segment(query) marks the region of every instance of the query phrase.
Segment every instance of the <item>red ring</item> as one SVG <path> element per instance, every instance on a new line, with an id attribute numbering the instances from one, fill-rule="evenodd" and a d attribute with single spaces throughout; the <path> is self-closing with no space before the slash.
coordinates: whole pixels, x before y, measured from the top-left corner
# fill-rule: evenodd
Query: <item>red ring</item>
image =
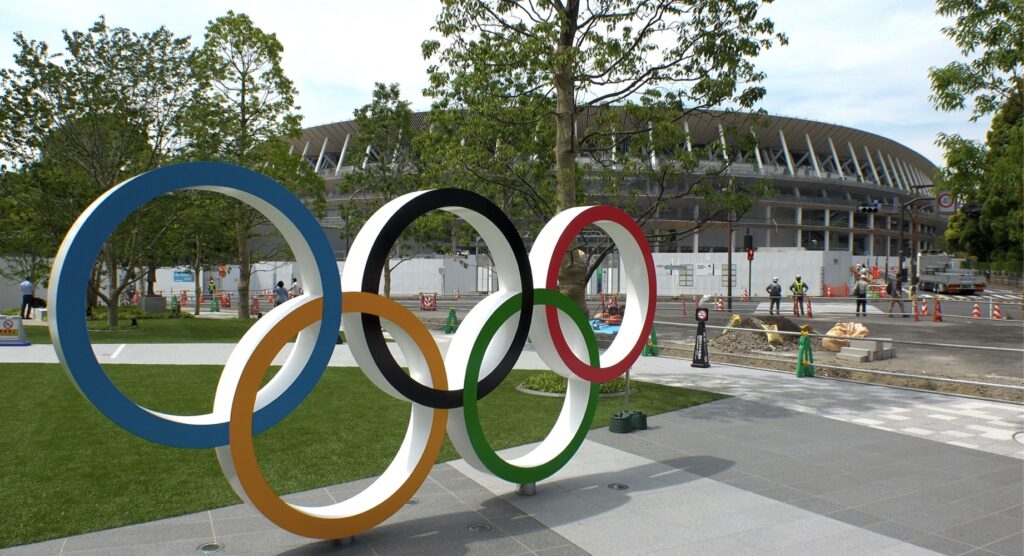
<path id="1" fill-rule="evenodd" d="M 645 346 L 654 320 L 656 305 L 656 282 L 653 259 L 648 242 L 642 231 L 633 219 L 620 209 L 606 205 L 600 205 L 587 208 L 574 217 L 556 243 L 552 255 L 545 284 L 546 288 L 557 290 L 557 279 L 562 259 L 574 237 L 588 225 L 601 221 L 609 221 L 620 225 L 632 235 L 645 261 L 649 283 L 648 302 L 648 312 L 636 344 L 621 361 L 608 367 L 594 367 L 577 358 L 566 341 L 559 322 L 556 308 L 551 306 L 545 307 L 545 312 L 554 347 L 561 359 L 571 371 L 582 379 L 597 383 L 606 382 L 623 375 L 637 359 Z"/>

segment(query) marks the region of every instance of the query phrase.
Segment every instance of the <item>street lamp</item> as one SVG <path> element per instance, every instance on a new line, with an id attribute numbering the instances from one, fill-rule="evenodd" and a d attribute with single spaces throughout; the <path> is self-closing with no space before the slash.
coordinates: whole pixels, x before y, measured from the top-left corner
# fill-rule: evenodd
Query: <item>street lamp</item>
<path id="1" fill-rule="evenodd" d="M 899 226 L 899 251 L 898 274 L 902 276 L 904 257 L 904 216 L 907 208 L 919 202 L 935 202 L 935 197 L 923 197 L 908 200 L 900 205 Z M 916 245 L 915 236 L 916 212 L 911 221 L 912 225 L 911 234 L 912 249 L 910 275 L 910 282 L 912 289 L 916 284 L 916 266 L 915 262 L 916 256 Z"/>

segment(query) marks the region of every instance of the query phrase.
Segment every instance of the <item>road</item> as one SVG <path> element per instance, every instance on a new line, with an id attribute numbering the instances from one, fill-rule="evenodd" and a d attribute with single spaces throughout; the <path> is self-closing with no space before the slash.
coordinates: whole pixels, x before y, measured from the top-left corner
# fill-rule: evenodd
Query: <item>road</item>
<path id="1" fill-rule="evenodd" d="M 827 298 L 813 298 L 812 303 L 814 318 L 793 318 L 799 324 L 810 324 L 818 333 L 825 333 L 837 322 L 861 322 L 869 328 L 870 336 L 933 344 L 928 346 L 896 345 L 897 357 L 893 360 L 873 363 L 873 368 L 914 373 L 924 372 L 959 378 L 981 378 L 994 375 L 1024 380 L 1024 353 L 991 351 L 945 347 L 941 344 L 999 347 L 1019 350 L 1024 348 L 1024 323 L 1020 319 L 1022 315 L 1020 294 L 999 291 L 992 292 L 1005 297 L 971 297 L 972 301 L 977 299 L 984 315 L 988 315 L 988 300 L 998 303 L 1003 314 L 1016 320 L 970 319 L 974 303 L 948 299 L 940 300 L 943 322 L 933 322 L 933 302 L 929 302 L 929 316 L 914 321 L 910 301 L 905 300 L 908 318 L 890 318 L 887 314 L 888 300 L 869 300 L 868 317 L 854 317 L 854 300 Z M 715 311 L 713 302 L 708 304 L 711 309 L 709 325 L 726 326 L 733 314 L 750 315 L 767 314 L 767 299 L 746 302 L 735 300 L 732 311 Z M 658 302 L 655 320 L 662 323 L 694 324 L 694 303 L 687 301 L 685 317 L 681 301 L 662 301 Z M 454 307 L 461 319 L 475 305 L 480 297 L 466 298 L 459 301 L 439 299 L 437 311 L 420 312 L 415 300 L 399 300 L 402 304 L 414 310 L 423 318 L 443 318 L 449 307 Z M 660 341 L 692 342 L 694 331 L 693 327 L 662 324 L 655 327 Z M 793 302 L 785 298 L 782 303 L 784 316 L 792 318 Z M 596 302 L 590 302 L 591 309 L 597 308 Z"/>

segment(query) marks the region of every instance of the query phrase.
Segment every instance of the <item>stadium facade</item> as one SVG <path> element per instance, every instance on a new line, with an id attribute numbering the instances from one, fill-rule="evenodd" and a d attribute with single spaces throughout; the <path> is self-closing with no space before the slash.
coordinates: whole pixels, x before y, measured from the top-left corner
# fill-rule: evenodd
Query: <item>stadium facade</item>
<path id="1" fill-rule="evenodd" d="M 811 251 L 836 251 L 848 253 L 852 258 L 887 258 L 894 264 L 898 251 L 900 205 L 919 195 L 921 190 L 931 186 L 935 165 L 911 148 L 879 135 L 839 125 L 791 117 L 771 116 L 750 132 L 756 139 L 756 148 L 743 147 L 730 141 L 726 131 L 749 127 L 750 115 L 731 113 L 700 113 L 682 120 L 690 138 L 686 148 L 712 146 L 702 166 L 719 165 L 727 157 L 729 164 L 726 173 L 737 182 L 766 180 L 776 194 L 761 201 L 732 225 L 734 251 L 743 249 L 742 235 L 750 231 L 758 248 L 796 248 Z M 323 224 L 330 229 L 343 226 L 344 206 L 350 196 L 338 193 L 339 179 L 365 164 L 367 153 L 350 150 L 357 128 L 350 120 L 305 129 L 291 147 L 302 155 L 328 183 L 328 210 Z M 678 233 L 682 240 L 657 242 L 651 246 L 658 253 L 715 253 L 728 251 L 729 241 L 726 223 L 712 221 L 697 234 Z M 913 220 L 908 212 L 903 225 L 906 254 L 910 253 L 911 240 L 917 243 L 918 250 L 932 249 L 946 227 L 946 219 L 926 204 L 916 210 Z M 684 232 L 700 220 L 702 204 L 698 196 L 678 199 L 649 222 L 651 229 Z M 859 205 L 878 204 L 878 213 L 858 212 Z M 596 165 L 585 150 L 578 159 L 582 165 Z M 343 241 L 335 247 L 340 259 L 345 257 Z M 414 123 L 422 126 L 425 114 L 419 113 Z"/>

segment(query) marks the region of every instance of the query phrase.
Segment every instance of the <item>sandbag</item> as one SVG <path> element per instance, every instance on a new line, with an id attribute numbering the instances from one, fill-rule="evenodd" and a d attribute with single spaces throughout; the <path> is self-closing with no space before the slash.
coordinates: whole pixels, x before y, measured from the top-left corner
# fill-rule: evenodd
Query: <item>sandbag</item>
<path id="1" fill-rule="evenodd" d="M 768 343 L 771 345 L 782 345 L 783 341 L 782 335 L 778 334 L 778 325 L 774 324 L 769 325 L 761 324 L 762 328 L 767 331 L 766 335 Z"/>
<path id="2" fill-rule="evenodd" d="M 850 322 L 846 323 L 838 323 L 828 331 L 827 335 L 847 336 L 863 338 L 868 336 L 870 330 L 861 323 L 855 322 Z M 822 347 L 827 350 L 835 352 L 839 352 L 844 347 L 848 346 L 850 342 L 846 339 L 832 338 L 827 337 L 822 339 Z"/>

